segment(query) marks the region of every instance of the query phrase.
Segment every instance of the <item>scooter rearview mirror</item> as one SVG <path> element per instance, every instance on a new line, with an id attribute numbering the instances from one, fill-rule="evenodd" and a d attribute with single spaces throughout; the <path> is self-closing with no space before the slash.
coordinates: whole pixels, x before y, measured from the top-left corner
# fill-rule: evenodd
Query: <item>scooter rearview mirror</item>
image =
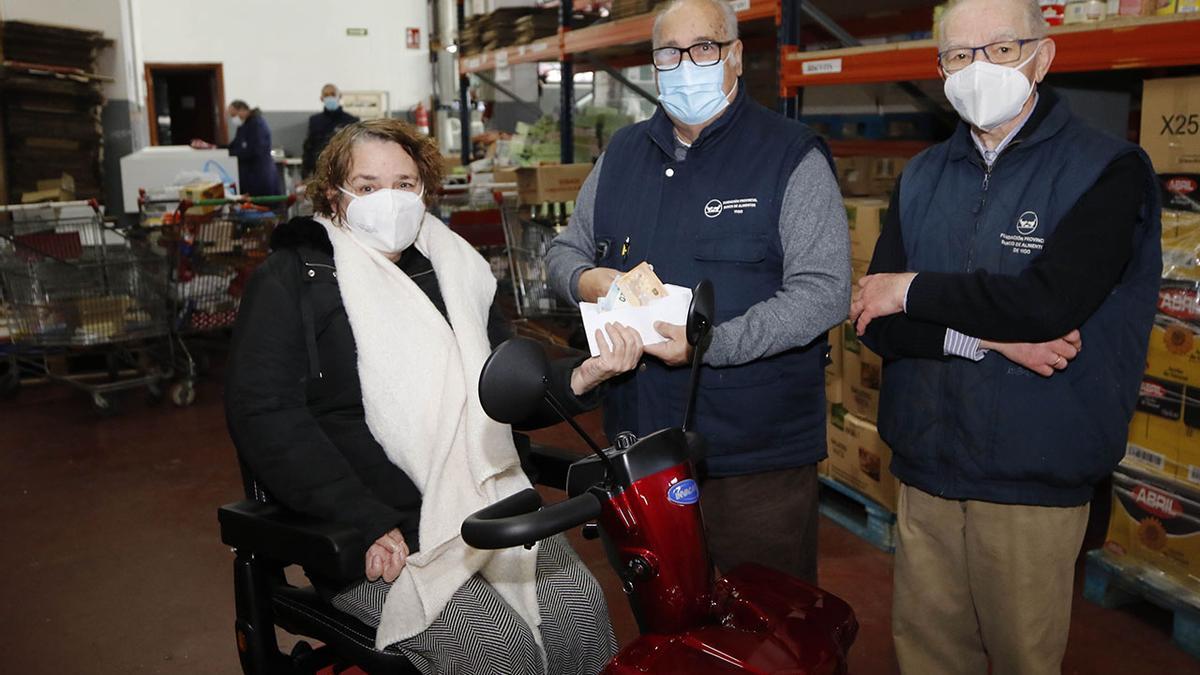
<path id="1" fill-rule="evenodd" d="M 547 391 L 547 380 L 549 372 L 549 362 L 541 346 L 534 341 L 523 338 L 514 338 L 504 342 L 493 351 L 482 368 L 479 384 L 479 395 L 482 406 L 489 417 L 501 423 L 514 424 L 527 419 L 538 410 Z"/>
<path id="2" fill-rule="evenodd" d="M 598 445 L 567 412 L 562 403 L 555 398 L 548 387 L 550 365 L 542 346 L 535 341 L 525 338 L 511 338 L 495 348 L 489 356 L 481 371 L 479 382 L 479 398 L 485 413 L 492 419 L 505 424 L 515 424 L 527 420 L 546 404 L 578 434 L 599 457 L 611 474 L 611 462 Z"/>

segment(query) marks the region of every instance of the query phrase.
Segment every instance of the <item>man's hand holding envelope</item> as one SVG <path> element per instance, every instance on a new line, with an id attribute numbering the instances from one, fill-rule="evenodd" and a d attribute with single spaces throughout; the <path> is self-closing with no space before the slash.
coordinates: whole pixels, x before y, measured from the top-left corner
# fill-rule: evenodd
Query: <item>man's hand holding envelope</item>
<path id="1" fill-rule="evenodd" d="M 645 353 L 658 357 L 670 367 L 690 363 L 691 349 L 685 338 L 685 326 L 692 293 L 688 288 L 663 284 L 648 263 L 644 262 L 628 272 L 614 279 L 607 294 L 594 303 L 580 302 L 580 309 L 592 356 L 602 353 L 595 334 L 605 323 L 619 323 L 636 330 L 645 344 Z"/>

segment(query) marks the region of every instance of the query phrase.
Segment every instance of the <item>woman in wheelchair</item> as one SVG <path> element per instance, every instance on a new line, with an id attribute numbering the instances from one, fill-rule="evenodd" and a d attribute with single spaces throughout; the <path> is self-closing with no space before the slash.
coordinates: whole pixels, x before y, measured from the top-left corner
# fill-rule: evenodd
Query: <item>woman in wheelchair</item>
<path id="1" fill-rule="evenodd" d="M 397 647 L 424 673 L 596 673 L 617 649 L 600 586 L 561 536 L 541 541 L 531 550 L 482 551 L 465 545 L 459 533 L 465 516 L 529 485 L 509 428 L 487 418 L 478 399 L 477 378 L 491 347 L 508 337 L 507 326 L 493 303 L 497 284 L 485 259 L 427 210 L 442 179 L 442 160 L 433 142 L 395 119 L 358 122 L 339 131 L 321 154 L 309 191 L 317 216 L 294 219 L 273 232 L 271 254 L 247 285 L 235 329 L 226 393 L 227 419 L 239 455 L 273 498 L 294 511 L 355 526 L 366 549 L 362 580 L 345 588 L 323 588 L 335 607 L 376 628 L 376 648 Z M 573 414 L 595 406 L 600 383 L 635 367 L 643 348 L 635 330 L 610 324 L 600 357 L 555 362 L 550 388 Z"/>

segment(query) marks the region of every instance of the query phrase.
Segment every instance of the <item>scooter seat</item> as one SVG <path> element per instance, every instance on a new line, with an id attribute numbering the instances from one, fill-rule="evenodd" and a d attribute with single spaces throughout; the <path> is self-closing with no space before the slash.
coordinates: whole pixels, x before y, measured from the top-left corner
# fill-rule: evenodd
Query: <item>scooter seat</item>
<path id="1" fill-rule="evenodd" d="M 290 633 L 312 637 L 332 647 L 336 653 L 370 673 L 390 673 L 407 674 L 419 672 L 410 663 L 402 652 L 391 646 L 381 651 L 375 648 L 375 629 L 334 608 L 311 587 L 296 588 L 280 586 L 271 594 L 276 624 Z"/>

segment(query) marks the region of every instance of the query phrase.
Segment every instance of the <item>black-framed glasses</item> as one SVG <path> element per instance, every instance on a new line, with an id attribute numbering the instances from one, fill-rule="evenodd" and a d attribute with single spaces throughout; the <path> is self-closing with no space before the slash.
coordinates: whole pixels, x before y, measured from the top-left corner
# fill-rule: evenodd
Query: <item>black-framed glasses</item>
<path id="1" fill-rule="evenodd" d="M 945 73 L 953 73 L 963 69 L 974 62 L 978 52 L 982 51 L 986 59 L 993 64 L 1004 65 L 1019 61 L 1024 45 L 1033 42 L 1038 42 L 1041 38 L 1005 40 L 978 47 L 953 48 L 939 53 L 937 57 L 938 64 Z"/>
<path id="2" fill-rule="evenodd" d="M 654 67 L 661 72 L 670 71 L 679 67 L 682 62 L 684 52 L 695 65 L 703 67 L 716 65 L 721 59 L 721 49 L 730 45 L 733 40 L 721 42 L 713 41 L 701 41 L 686 48 L 672 47 L 663 47 L 652 50 L 652 59 Z"/>

